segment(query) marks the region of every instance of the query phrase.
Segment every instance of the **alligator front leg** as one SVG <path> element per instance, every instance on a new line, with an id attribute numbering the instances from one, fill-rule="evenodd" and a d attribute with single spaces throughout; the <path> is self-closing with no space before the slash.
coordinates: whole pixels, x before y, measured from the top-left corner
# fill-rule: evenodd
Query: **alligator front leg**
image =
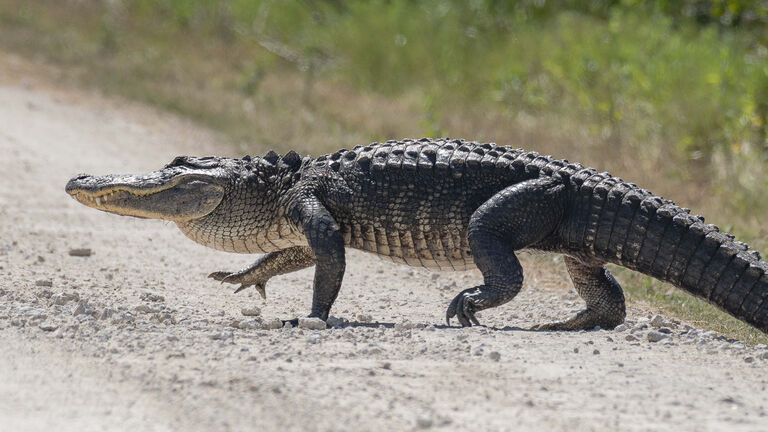
<path id="1" fill-rule="evenodd" d="M 263 298 L 266 298 L 265 286 L 268 280 L 272 277 L 300 270 L 315 264 L 315 256 L 310 247 L 292 247 L 260 256 L 251 266 L 236 272 L 222 271 L 211 273 L 208 277 L 224 283 L 241 284 L 235 291 L 235 294 L 251 286 L 255 288 Z"/>
<path id="2" fill-rule="evenodd" d="M 339 226 L 329 212 L 315 196 L 306 194 L 296 197 L 290 213 L 290 218 L 294 224 L 301 228 L 315 257 L 315 272 L 313 284 L 313 292 L 312 309 L 309 317 L 315 317 L 326 320 L 340 289 L 345 269 L 345 256 L 344 241 Z"/>

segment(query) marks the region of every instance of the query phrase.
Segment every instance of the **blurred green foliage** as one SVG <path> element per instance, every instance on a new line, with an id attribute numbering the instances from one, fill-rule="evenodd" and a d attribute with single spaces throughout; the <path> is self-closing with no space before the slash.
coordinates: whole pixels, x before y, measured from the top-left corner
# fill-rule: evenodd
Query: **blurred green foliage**
<path id="1" fill-rule="evenodd" d="M 512 113 L 557 113 L 577 118 L 618 149 L 628 140 L 655 140 L 669 146 L 669 153 L 683 160 L 709 161 L 718 153 L 730 161 L 734 155 L 768 156 L 767 134 L 768 52 L 767 45 L 768 1 L 616 1 L 604 0 L 538 1 L 461 0 L 281 1 L 223 0 L 202 2 L 191 0 L 137 0 L 124 2 L 122 14 L 156 24 L 158 34 L 192 31 L 227 41 L 255 41 L 305 73 L 338 79 L 360 88 L 391 95 L 417 89 L 428 95 L 430 105 L 465 103 L 487 104 Z M 112 47 L 115 38 L 110 35 L 104 44 Z"/>

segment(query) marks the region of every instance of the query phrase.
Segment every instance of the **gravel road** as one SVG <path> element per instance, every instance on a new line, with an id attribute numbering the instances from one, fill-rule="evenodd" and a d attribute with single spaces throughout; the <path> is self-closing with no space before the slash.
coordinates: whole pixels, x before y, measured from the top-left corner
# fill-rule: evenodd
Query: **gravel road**
<path id="1" fill-rule="evenodd" d="M 482 430 L 768 431 L 768 347 L 754 347 L 633 307 L 626 325 L 614 331 L 536 332 L 524 330 L 535 323 L 567 317 L 584 306 L 570 286 L 559 257 L 525 257 L 526 287 L 514 302 L 480 315 L 487 327 L 459 328 L 444 326 L 444 309 L 460 290 L 481 280 L 479 273 L 438 273 L 391 264 L 351 250 L 341 295 L 332 312 L 338 329 L 269 328 L 277 319 L 306 315 L 310 306 L 312 269 L 276 278 L 268 285 L 266 302 L 254 291 L 238 293 L 205 277 L 211 271 L 240 269 L 255 258 L 212 251 L 187 240 L 173 224 L 108 215 L 79 205 L 63 192 L 65 182 L 76 173 L 142 172 L 158 168 L 178 154 L 238 155 L 238 150 L 210 131 L 157 110 L 79 90 L 61 88 L 44 67 L 0 52 L 0 412 L 1 431 L 161 431 L 294 430 L 319 431 Z"/>

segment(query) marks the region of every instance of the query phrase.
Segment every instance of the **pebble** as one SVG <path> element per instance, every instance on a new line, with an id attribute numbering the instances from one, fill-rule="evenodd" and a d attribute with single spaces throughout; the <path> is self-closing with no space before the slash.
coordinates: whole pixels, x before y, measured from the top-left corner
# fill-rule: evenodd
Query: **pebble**
<path id="1" fill-rule="evenodd" d="M 749 356 L 744 358 L 745 363 L 753 363 L 755 359 L 751 356 Z"/>
<path id="2" fill-rule="evenodd" d="M 630 334 L 625 337 L 626 342 L 627 341 L 637 341 L 638 339 L 634 335 Z"/>
<path id="3" fill-rule="evenodd" d="M 622 323 L 615 327 L 614 330 L 616 332 L 623 332 L 627 330 L 628 329 L 627 325 Z"/>
<path id="4" fill-rule="evenodd" d="M 153 314 L 149 321 L 162 324 L 176 324 L 175 318 L 169 312 L 166 311 Z"/>
<path id="5" fill-rule="evenodd" d="M 98 314 L 98 319 L 103 320 L 109 319 L 110 318 L 115 315 L 117 311 L 113 309 L 109 308 L 104 308 L 101 313 Z"/>
<path id="6" fill-rule="evenodd" d="M 493 351 L 489 354 L 489 358 L 493 361 L 494 361 L 498 362 L 500 359 L 501 358 L 501 354 L 497 351 Z"/>
<path id="7" fill-rule="evenodd" d="M 142 313 L 156 313 L 162 311 L 162 308 L 157 306 L 152 306 L 144 304 L 140 305 L 138 305 L 133 308 L 134 311 Z"/>
<path id="8" fill-rule="evenodd" d="M 89 248 L 73 248 L 75 249 L 70 249 L 68 253 L 71 256 L 84 257 L 88 257 L 92 255 L 92 250 Z"/>
<path id="9" fill-rule="evenodd" d="M 426 429 L 432 427 L 433 423 L 433 420 L 431 415 L 427 414 L 422 414 L 420 415 L 419 415 L 416 421 L 417 426 L 422 429 Z"/>
<path id="10" fill-rule="evenodd" d="M 326 320 L 326 322 L 329 327 L 336 328 L 340 328 L 344 326 L 347 322 L 347 320 L 346 319 L 332 316 L 328 316 L 330 317 Z"/>
<path id="11" fill-rule="evenodd" d="M 88 302 L 84 300 L 79 302 L 73 311 L 73 315 L 76 316 L 84 314 L 87 315 L 92 315 L 94 314 L 94 310 L 86 303 Z"/>
<path id="12" fill-rule="evenodd" d="M 358 321 L 365 323 L 371 322 L 373 319 L 373 317 L 369 314 L 358 314 L 357 317 Z"/>
<path id="13" fill-rule="evenodd" d="M 306 338 L 308 343 L 312 344 L 316 344 L 320 342 L 321 342 L 321 335 L 317 333 L 311 333 Z"/>
<path id="14" fill-rule="evenodd" d="M 668 337 L 666 334 L 656 331 L 652 330 L 647 333 L 647 340 L 651 342 L 658 342 Z"/>
<path id="15" fill-rule="evenodd" d="M 64 305 L 71 301 L 79 301 L 79 295 L 74 293 L 70 294 L 71 293 L 65 293 L 60 293 L 54 294 L 51 296 L 51 300 L 54 305 Z"/>
<path id="16" fill-rule="evenodd" d="M 43 321 L 37 326 L 44 331 L 48 331 L 49 332 L 54 331 L 58 329 L 59 325 L 48 321 Z"/>
<path id="17" fill-rule="evenodd" d="M 250 306 L 252 307 L 246 307 L 241 309 L 241 314 L 245 316 L 261 316 L 261 309 L 255 306 Z"/>
<path id="18" fill-rule="evenodd" d="M 238 323 L 238 328 L 245 330 L 252 330 L 264 328 L 264 325 L 261 319 L 246 319 Z"/>
<path id="19" fill-rule="evenodd" d="M 656 314 L 658 315 L 653 316 L 649 323 L 652 327 L 658 328 L 664 325 L 665 323 L 665 318 L 661 315 Z"/>
<path id="20" fill-rule="evenodd" d="M 149 290 L 146 290 L 141 293 L 140 298 L 141 300 L 155 302 L 162 302 L 166 301 L 164 296 L 157 293 Z"/>
<path id="21" fill-rule="evenodd" d="M 112 317 L 111 322 L 113 324 L 119 324 L 130 323 L 134 321 L 134 317 L 128 312 L 115 312 Z"/>
<path id="22" fill-rule="evenodd" d="M 43 279 L 41 280 L 37 280 L 35 283 L 36 286 L 41 287 L 52 287 L 53 285 L 52 281 L 48 279 Z"/>
<path id="23" fill-rule="evenodd" d="M 312 317 L 307 318 L 299 318 L 298 324 L 298 328 L 319 330 L 328 328 L 326 322 L 318 318 Z"/>
<path id="24" fill-rule="evenodd" d="M 263 329 L 279 329 L 283 327 L 283 321 L 277 318 L 272 318 L 264 321 L 262 325 Z"/>

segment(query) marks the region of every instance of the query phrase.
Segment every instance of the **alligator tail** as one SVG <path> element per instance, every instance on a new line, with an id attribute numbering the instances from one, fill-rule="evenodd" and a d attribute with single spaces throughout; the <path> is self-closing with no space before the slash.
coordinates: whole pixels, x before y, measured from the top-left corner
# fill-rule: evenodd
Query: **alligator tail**
<path id="1" fill-rule="evenodd" d="M 608 212 L 612 221 L 605 246 L 600 250 L 600 236 L 593 244 L 599 247 L 597 253 L 616 263 L 672 284 L 713 304 L 737 318 L 748 323 L 764 332 L 768 332 L 768 262 L 762 261 L 759 254 L 731 235 L 720 232 L 716 226 L 705 223 L 703 218 L 689 214 L 688 210 L 655 196 L 644 190 L 631 187 L 623 191 L 613 210 Z M 605 208 L 601 213 L 605 216 Z"/>

